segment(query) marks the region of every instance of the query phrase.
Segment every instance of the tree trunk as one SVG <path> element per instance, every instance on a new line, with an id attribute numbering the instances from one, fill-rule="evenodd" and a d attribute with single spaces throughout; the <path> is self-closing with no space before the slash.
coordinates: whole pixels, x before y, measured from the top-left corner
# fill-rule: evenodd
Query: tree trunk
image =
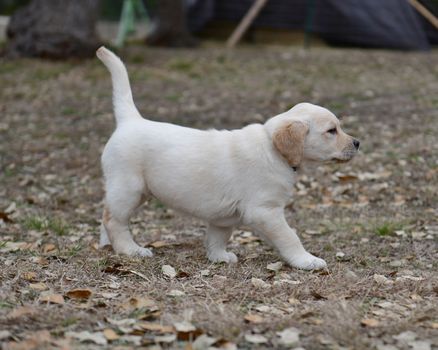
<path id="1" fill-rule="evenodd" d="M 146 44 L 154 46 L 183 47 L 192 47 L 197 45 L 197 40 L 192 36 L 188 30 L 186 20 L 186 15 L 183 0 L 159 0 L 157 2 L 154 19 L 154 25 L 153 29 L 146 39 Z"/>
<path id="2" fill-rule="evenodd" d="M 30 4 L 16 11 L 12 16 L 7 29 L 7 38 L 6 55 L 13 57 L 40 57 L 58 59 L 77 57 L 92 57 L 100 43 L 95 30 L 95 26 L 99 11 L 99 0 L 33 0 Z"/>

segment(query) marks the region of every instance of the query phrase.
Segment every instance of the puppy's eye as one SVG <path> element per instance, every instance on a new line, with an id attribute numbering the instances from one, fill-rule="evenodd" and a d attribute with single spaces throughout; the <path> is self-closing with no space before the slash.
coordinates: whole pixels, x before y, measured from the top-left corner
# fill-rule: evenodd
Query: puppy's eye
<path id="1" fill-rule="evenodd" d="M 327 132 L 333 135 L 337 134 L 337 129 L 335 128 L 331 128 L 333 129 L 329 129 Z"/>

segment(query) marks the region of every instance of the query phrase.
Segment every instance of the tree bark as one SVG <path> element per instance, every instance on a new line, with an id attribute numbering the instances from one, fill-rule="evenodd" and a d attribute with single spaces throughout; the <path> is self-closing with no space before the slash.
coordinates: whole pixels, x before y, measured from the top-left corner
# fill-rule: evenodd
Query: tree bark
<path id="1" fill-rule="evenodd" d="M 158 0 L 154 18 L 154 27 L 146 39 L 146 44 L 153 46 L 182 47 L 193 47 L 198 44 L 197 40 L 191 35 L 187 27 L 186 18 L 186 12 L 184 6 L 183 0 Z"/>
<path id="2" fill-rule="evenodd" d="M 99 12 L 99 0 L 33 0 L 30 4 L 17 10 L 12 16 L 7 29 L 7 38 L 6 55 L 12 57 L 39 57 L 57 59 L 76 57 L 82 58 L 94 56 L 95 51 L 100 44 L 95 28 Z"/>

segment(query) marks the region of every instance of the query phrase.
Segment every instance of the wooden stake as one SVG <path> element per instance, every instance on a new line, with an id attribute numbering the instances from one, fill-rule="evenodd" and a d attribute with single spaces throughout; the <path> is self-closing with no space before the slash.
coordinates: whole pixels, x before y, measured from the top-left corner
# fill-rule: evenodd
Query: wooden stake
<path id="1" fill-rule="evenodd" d="M 251 7 L 232 34 L 228 40 L 226 44 L 228 48 L 233 48 L 240 40 L 243 35 L 254 20 L 263 7 L 264 7 L 268 0 L 256 0 Z"/>
<path id="2" fill-rule="evenodd" d="M 434 16 L 431 12 L 418 1 L 416 0 L 409 0 L 410 4 L 422 15 L 437 29 L 438 29 L 438 18 Z"/>

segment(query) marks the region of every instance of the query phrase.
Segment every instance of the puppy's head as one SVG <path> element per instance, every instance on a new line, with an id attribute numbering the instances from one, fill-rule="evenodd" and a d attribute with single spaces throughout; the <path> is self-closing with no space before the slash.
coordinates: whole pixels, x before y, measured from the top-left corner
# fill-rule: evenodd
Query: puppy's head
<path id="1" fill-rule="evenodd" d="M 355 156 L 359 148 L 360 141 L 345 133 L 341 128 L 339 120 L 335 115 L 326 109 L 318 106 L 306 103 L 302 103 L 293 108 L 283 116 L 281 121 L 277 126 L 273 134 L 273 141 L 274 145 L 279 152 L 288 162 L 290 166 L 297 167 L 303 162 L 347 162 Z"/>

